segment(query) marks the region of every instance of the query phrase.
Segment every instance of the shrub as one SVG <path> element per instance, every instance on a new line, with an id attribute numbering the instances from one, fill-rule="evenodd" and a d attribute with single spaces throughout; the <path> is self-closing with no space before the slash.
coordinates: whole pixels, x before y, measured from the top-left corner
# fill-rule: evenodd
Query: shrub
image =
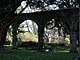
<path id="1" fill-rule="evenodd" d="M 30 41 L 28 42 L 22 42 L 22 44 L 18 46 L 23 47 L 29 48 L 36 49 L 37 49 L 38 45 L 38 43 Z"/>
<path id="2" fill-rule="evenodd" d="M 69 38 L 65 38 L 65 41 L 66 45 L 70 45 L 70 39 Z"/>
<path id="3" fill-rule="evenodd" d="M 5 41 L 5 44 L 3 45 L 10 45 L 11 42 L 9 41 Z"/>

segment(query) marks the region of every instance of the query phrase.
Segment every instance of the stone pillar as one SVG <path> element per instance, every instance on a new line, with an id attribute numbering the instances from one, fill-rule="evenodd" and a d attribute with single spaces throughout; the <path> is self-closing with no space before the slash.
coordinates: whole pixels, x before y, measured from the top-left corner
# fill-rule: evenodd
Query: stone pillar
<path id="1" fill-rule="evenodd" d="M 79 38 L 78 42 L 79 48 L 80 46 L 80 20 L 79 22 L 79 27 L 78 38 Z"/>
<path id="2" fill-rule="evenodd" d="M 1 40 L 2 34 L 1 25 L 0 27 L 0 50 L 1 48 L 2 44 L 1 46 L 1 42 L 2 38 Z"/>
<path id="3" fill-rule="evenodd" d="M 73 31 L 71 31 L 70 34 L 70 52 L 73 53 L 77 53 L 78 52 L 77 49 L 77 32 Z"/>
<path id="4" fill-rule="evenodd" d="M 3 28 L 1 27 L 3 27 L 1 22 L 0 27 L 0 50 L 3 49 L 2 38 L 2 32 Z"/>
<path id="5" fill-rule="evenodd" d="M 11 48 L 16 49 L 18 48 L 18 44 L 17 33 L 17 27 L 16 26 L 12 26 L 13 28 L 12 35 L 13 33 L 13 39 L 12 43 L 13 47 Z"/>
<path id="6" fill-rule="evenodd" d="M 78 43 L 80 48 L 80 7 L 79 9 L 79 26 L 78 26 L 79 28 L 78 37 L 79 35 L 78 39 L 79 37 Z"/>
<path id="7" fill-rule="evenodd" d="M 3 50 L 4 49 L 4 45 L 3 47 L 4 43 L 3 40 L 4 36 L 2 32 L 2 29 L 0 32 L 0 50 Z"/>
<path id="8" fill-rule="evenodd" d="M 7 31 L 7 27 L 5 28 L 3 27 L 5 26 L 1 27 L 0 34 L 0 50 L 4 49 L 4 44 L 6 39 Z"/>
<path id="9" fill-rule="evenodd" d="M 39 25 L 38 28 L 38 51 L 43 51 L 44 41 L 44 26 L 43 25 Z"/>

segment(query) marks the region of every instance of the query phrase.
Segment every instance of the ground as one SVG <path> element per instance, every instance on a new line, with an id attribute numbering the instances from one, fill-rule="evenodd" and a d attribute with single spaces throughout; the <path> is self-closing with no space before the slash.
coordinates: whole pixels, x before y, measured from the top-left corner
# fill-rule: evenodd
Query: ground
<path id="1" fill-rule="evenodd" d="M 26 50 L 26 48 L 20 48 L 16 50 L 8 49 L 6 49 L 2 51 L 0 51 L 0 60 L 73 60 L 73 58 L 79 56 L 79 53 L 69 53 L 67 49 L 66 51 L 64 47 L 64 50 L 63 48 L 59 50 L 55 51 L 43 52 L 38 52 L 37 50 L 33 50 L 29 49 Z"/>

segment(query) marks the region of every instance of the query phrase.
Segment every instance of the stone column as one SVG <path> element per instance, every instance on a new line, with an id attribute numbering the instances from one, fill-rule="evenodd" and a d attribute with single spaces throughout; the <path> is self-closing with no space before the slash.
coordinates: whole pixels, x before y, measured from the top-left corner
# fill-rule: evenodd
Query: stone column
<path id="1" fill-rule="evenodd" d="M 79 36 L 78 39 L 79 37 L 78 43 L 80 48 L 80 20 L 79 22 L 79 29 L 78 36 Z"/>
<path id="2" fill-rule="evenodd" d="M 43 25 L 39 25 L 38 28 L 38 51 L 43 51 L 44 39 L 44 26 Z"/>
<path id="3" fill-rule="evenodd" d="M 3 49 L 2 38 L 2 29 L 3 31 L 2 21 L 0 24 L 0 50 Z"/>
<path id="4" fill-rule="evenodd" d="M 0 32 L 0 50 L 4 49 L 4 44 L 6 39 L 7 31 L 7 26 L 5 29 L 4 26 L 2 26 Z"/>
<path id="5" fill-rule="evenodd" d="M 77 49 L 77 33 L 75 25 L 75 21 L 72 21 L 72 23 L 70 27 L 70 52 L 74 53 L 78 52 Z"/>
<path id="6" fill-rule="evenodd" d="M 12 32 L 13 36 L 13 40 L 12 43 L 13 47 L 11 48 L 16 49 L 18 48 L 18 44 L 17 33 L 17 27 L 16 26 L 12 26 L 13 30 Z"/>
<path id="7" fill-rule="evenodd" d="M 3 44 L 4 45 L 3 39 L 4 37 L 2 29 L 0 32 L 0 50 L 3 50 L 4 48 Z"/>
<path id="8" fill-rule="evenodd" d="M 0 50 L 1 48 L 1 42 L 2 38 L 1 40 L 2 34 L 2 29 L 0 24 Z"/>
<path id="9" fill-rule="evenodd" d="M 71 31 L 70 34 L 70 52 L 72 53 L 74 53 L 78 52 L 77 49 L 77 32 L 73 31 Z"/>
<path id="10" fill-rule="evenodd" d="M 80 7 L 79 10 L 79 30 L 78 34 L 79 38 L 78 36 L 79 39 L 78 41 L 79 45 L 80 48 Z"/>
<path id="11" fill-rule="evenodd" d="M 2 29 L 0 25 L 0 50 L 1 48 L 2 44 L 1 46 L 1 42 L 2 38 L 1 40 L 2 34 Z"/>

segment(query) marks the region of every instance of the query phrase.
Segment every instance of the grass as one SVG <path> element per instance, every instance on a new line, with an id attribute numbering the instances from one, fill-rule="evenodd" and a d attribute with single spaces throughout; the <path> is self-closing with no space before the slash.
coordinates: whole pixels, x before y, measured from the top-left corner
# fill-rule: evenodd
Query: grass
<path id="1" fill-rule="evenodd" d="M 66 48 L 63 49 L 63 47 L 61 51 L 59 50 L 55 51 L 43 52 L 39 52 L 35 50 L 27 50 L 24 48 L 20 48 L 16 50 L 13 50 L 9 49 L 11 50 L 6 49 L 8 50 L 5 49 L 4 51 L 0 51 L 0 60 L 72 60 L 73 58 L 74 57 L 79 56 L 79 53 L 70 53 L 65 51 L 68 51 L 64 49 Z"/>

